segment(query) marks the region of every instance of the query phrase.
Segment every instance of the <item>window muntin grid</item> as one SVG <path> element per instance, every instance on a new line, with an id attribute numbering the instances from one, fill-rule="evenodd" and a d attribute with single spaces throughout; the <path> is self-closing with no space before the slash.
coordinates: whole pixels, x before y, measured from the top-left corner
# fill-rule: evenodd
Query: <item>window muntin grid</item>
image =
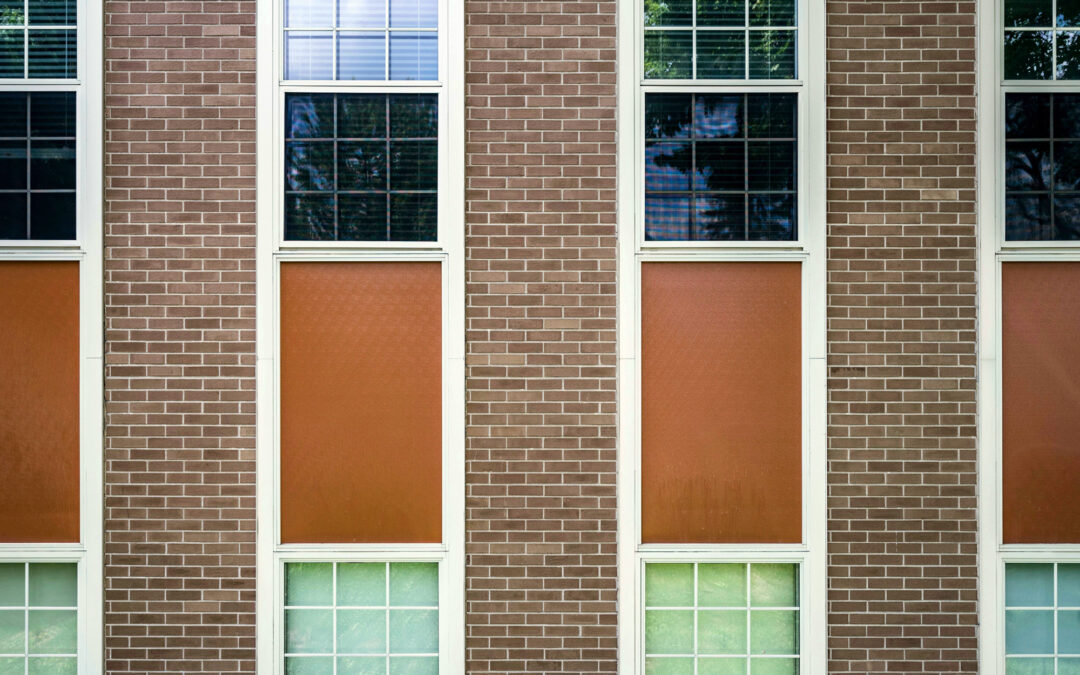
<path id="1" fill-rule="evenodd" d="M 1028 675 L 1077 675 L 1080 671 L 1080 563 L 1047 562 L 1043 563 L 1006 563 L 1005 568 L 1005 636 L 1006 673 Z"/>
<path id="2" fill-rule="evenodd" d="M 1080 4 L 1073 0 L 1004 0 L 1003 38 L 1003 77 L 1007 80 L 1065 80 L 1080 79 Z"/>
<path id="3" fill-rule="evenodd" d="M 0 673 L 32 675 L 75 675 L 78 670 L 78 590 L 77 563 L 55 562 L 1 562 L 0 567 Z"/>
<path id="4" fill-rule="evenodd" d="M 0 5 L 0 79 L 9 78 L 19 79 L 68 78 L 77 78 L 77 3 L 73 0 L 1 0 Z"/>

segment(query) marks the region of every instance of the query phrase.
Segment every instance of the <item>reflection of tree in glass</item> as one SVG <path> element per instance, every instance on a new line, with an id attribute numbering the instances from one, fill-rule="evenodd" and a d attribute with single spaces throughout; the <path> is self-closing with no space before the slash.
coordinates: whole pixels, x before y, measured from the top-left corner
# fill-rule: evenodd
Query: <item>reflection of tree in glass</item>
<path id="1" fill-rule="evenodd" d="M 17 25 L 21 26 L 25 23 L 24 18 L 24 13 L 22 8 L 8 7 L 0 8 L 0 25 Z M 22 39 L 20 33 L 20 40 Z"/>
<path id="2" fill-rule="evenodd" d="M 1004 35 L 1004 45 L 1005 77 L 1009 79 L 1025 79 L 1038 80 L 1050 78 L 1051 47 L 1048 33 L 1033 31 L 1006 31 Z"/>
<path id="3" fill-rule="evenodd" d="M 756 79 L 777 79 L 793 77 L 795 42 L 795 31 L 769 31 L 754 31 L 755 38 L 751 58 L 751 70 L 750 77 Z"/>

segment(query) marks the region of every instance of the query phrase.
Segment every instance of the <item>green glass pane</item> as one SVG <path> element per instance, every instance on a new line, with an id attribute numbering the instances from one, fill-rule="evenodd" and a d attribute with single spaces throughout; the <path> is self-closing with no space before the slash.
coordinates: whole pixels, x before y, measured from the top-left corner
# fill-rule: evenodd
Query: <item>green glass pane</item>
<path id="1" fill-rule="evenodd" d="M 1006 675 L 1054 675 L 1054 660 L 1051 658 L 1008 658 L 1006 661 Z"/>
<path id="2" fill-rule="evenodd" d="M 29 30 L 28 54 L 29 62 L 28 73 L 30 78 L 72 78 L 76 76 L 77 66 L 77 35 L 75 30 Z"/>
<path id="3" fill-rule="evenodd" d="M 76 607 L 78 591 L 77 572 L 77 565 L 73 563 L 34 563 L 29 565 L 29 605 L 33 607 Z"/>
<path id="4" fill-rule="evenodd" d="M 757 607 L 793 607 L 798 606 L 798 569 L 796 564 L 752 564 L 750 571 L 750 589 L 751 605 Z"/>
<path id="5" fill-rule="evenodd" d="M 645 570 L 645 607 L 693 607 L 693 564 L 676 564 L 658 563 L 656 564 L 647 564 Z"/>
<path id="6" fill-rule="evenodd" d="M 1057 585 L 1058 593 L 1058 605 L 1068 607 L 1080 607 L 1080 564 L 1059 564 Z"/>
<path id="7" fill-rule="evenodd" d="M 693 60 L 692 49 L 692 33 L 688 31 L 646 31 L 644 37 L 644 75 L 646 79 L 690 79 Z"/>
<path id="8" fill-rule="evenodd" d="M 0 659 L 0 675 L 25 675 L 25 662 L 23 658 L 19 657 L 4 657 Z"/>
<path id="9" fill-rule="evenodd" d="M 645 647 L 646 654 L 692 654 L 694 645 L 694 612 L 686 610 L 646 610 Z"/>
<path id="10" fill-rule="evenodd" d="M 1080 675 L 1080 658 L 1058 658 L 1058 664 L 1057 675 Z"/>
<path id="11" fill-rule="evenodd" d="M 750 0 L 750 26 L 796 26 L 796 0 Z"/>
<path id="12" fill-rule="evenodd" d="M 292 654 L 309 653 L 318 653 L 327 654 L 333 652 L 333 626 L 332 610 L 309 610 L 297 609 L 285 611 L 285 651 Z"/>
<path id="13" fill-rule="evenodd" d="M 0 30 L 0 78 L 24 78 L 24 66 L 25 46 L 24 42 L 26 31 L 17 29 Z"/>
<path id="14" fill-rule="evenodd" d="M 28 619 L 29 641 L 29 654 L 75 654 L 77 650 L 77 636 L 78 632 L 77 611 L 73 610 L 30 610 Z"/>
<path id="15" fill-rule="evenodd" d="M 0 567 L 0 606 L 9 607 L 23 607 L 25 596 L 25 582 L 24 575 L 25 565 L 21 563 L 2 563 Z"/>
<path id="16" fill-rule="evenodd" d="M 646 675 L 694 675 L 694 660 L 691 658 L 660 658 L 650 657 L 646 658 L 645 669 Z"/>
<path id="17" fill-rule="evenodd" d="M 33 25 L 75 25 L 77 20 L 77 3 L 73 0 L 29 0 L 28 4 L 29 12 L 29 23 Z"/>
<path id="18" fill-rule="evenodd" d="M 438 565 L 434 563 L 392 563 L 390 567 L 390 605 L 395 606 L 420 606 L 433 607 L 438 606 Z"/>
<path id="19" fill-rule="evenodd" d="M 1080 79 L 1080 31 L 1071 30 L 1057 33 L 1056 37 L 1057 43 L 1057 65 L 1056 78 L 1060 80 L 1073 80 Z"/>
<path id="20" fill-rule="evenodd" d="M 287 563 L 285 573 L 286 578 L 285 601 L 286 606 L 329 606 L 333 604 L 333 563 Z"/>
<path id="21" fill-rule="evenodd" d="M 746 658 L 701 658 L 698 662 L 698 670 L 697 675 L 746 675 Z"/>
<path id="22" fill-rule="evenodd" d="M 1004 0 L 1004 27 L 1048 27 L 1052 25 L 1052 0 Z"/>
<path id="23" fill-rule="evenodd" d="M 439 660 L 437 656 L 429 657 L 390 657 L 390 675 L 438 675 L 439 671 Z"/>
<path id="24" fill-rule="evenodd" d="M 28 659 L 28 675 L 76 675 L 78 671 L 78 662 L 76 657 L 52 657 L 36 658 L 32 657 Z"/>
<path id="25" fill-rule="evenodd" d="M 386 657 L 339 657 L 337 660 L 337 675 L 386 675 Z"/>
<path id="26" fill-rule="evenodd" d="M 1012 80 L 1045 80 L 1051 78 L 1052 54 L 1051 33 L 1047 31 L 1004 31 L 1004 78 Z"/>
<path id="27" fill-rule="evenodd" d="M 285 667 L 286 675 L 333 675 L 333 661 L 332 657 L 325 656 L 321 657 L 287 657 L 285 660 Z"/>
<path id="28" fill-rule="evenodd" d="M 337 569 L 337 605 L 354 606 L 383 606 L 386 602 L 386 565 L 382 563 L 340 563 Z"/>
<path id="29" fill-rule="evenodd" d="M 751 31 L 750 36 L 750 48 L 749 75 L 750 79 L 793 79 L 796 75 L 796 44 L 797 32 L 793 30 L 767 30 L 765 31 Z"/>
<path id="30" fill-rule="evenodd" d="M 788 610 L 751 611 L 750 637 L 751 645 L 751 654 L 782 654 L 793 655 L 798 653 L 798 625 L 797 612 Z"/>
<path id="31" fill-rule="evenodd" d="M 746 11 L 745 0 L 697 0 L 697 25 L 702 26 L 744 26 L 746 22 Z"/>
<path id="32" fill-rule="evenodd" d="M 386 614 L 385 610 L 339 610 L 337 616 L 337 653 L 364 654 L 386 653 Z"/>
<path id="33" fill-rule="evenodd" d="M 747 618 L 745 610 L 703 610 L 698 612 L 698 654 L 745 654 L 747 643 Z"/>
<path id="34" fill-rule="evenodd" d="M 0 653 L 13 654 L 21 654 L 25 652 L 25 616 L 23 610 L 0 610 Z"/>
<path id="35" fill-rule="evenodd" d="M 1052 654 L 1054 650 L 1053 612 L 1049 610 L 1007 610 L 1006 615 L 1006 654 Z"/>
<path id="36" fill-rule="evenodd" d="M 1057 619 L 1058 632 L 1057 653 L 1064 655 L 1080 655 L 1080 610 L 1060 610 Z"/>
<path id="37" fill-rule="evenodd" d="M 751 660 L 751 667 L 750 671 L 751 675 L 798 675 L 798 659 L 794 658 L 756 658 Z"/>
<path id="38" fill-rule="evenodd" d="M 746 607 L 747 580 L 745 564 L 700 564 L 698 568 L 698 605 L 704 607 Z"/>
<path id="39" fill-rule="evenodd" d="M 699 32 L 697 38 L 697 78 L 702 79 L 744 79 L 746 75 L 746 52 L 746 33 L 742 31 L 716 31 L 712 32 Z"/>
<path id="40" fill-rule="evenodd" d="M 692 24 L 693 16 L 692 0 L 644 0 L 644 26 L 688 26 Z"/>
<path id="41" fill-rule="evenodd" d="M 390 610 L 390 630 L 389 639 L 390 653 L 433 654 L 438 652 L 438 610 Z"/>
<path id="42" fill-rule="evenodd" d="M 1009 564 L 1005 566 L 1006 583 L 1006 598 L 1005 603 L 1007 607 L 1041 607 L 1054 606 L 1054 570 L 1052 564 Z"/>

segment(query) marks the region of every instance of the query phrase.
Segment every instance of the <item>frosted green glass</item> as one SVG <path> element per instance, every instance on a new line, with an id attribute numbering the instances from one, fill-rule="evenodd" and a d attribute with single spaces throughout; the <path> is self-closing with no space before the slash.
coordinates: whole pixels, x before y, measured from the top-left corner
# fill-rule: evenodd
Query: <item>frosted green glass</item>
<path id="1" fill-rule="evenodd" d="M 750 568 L 750 590 L 751 606 L 760 607 L 791 607 L 798 606 L 797 580 L 797 566 L 793 564 L 752 564 Z"/>
<path id="2" fill-rule="evenodd" d="M 1080 658 L 1058 658 L 1058 675 L 1080 675 Z"/>
<path id="3" fill-rule="evenodd" d="M 390 567 L 390 605 L 395 606 L 425 606 L 432 607 L 438 605 L 438 567 L 436 563 L 392 563 Z"/>
<path id="4" fill-rule="evenodd" d="M 797 613 L 792 610 L 757 610 L 751 612 L 750 630 L 751 654 L 780 654 L 793 655 L 798 653 L 798 628 Z"/>
<path id="5" fill-rule="evenodd" d="M 647 610 L 645 620 L 645 648 L 646 654 L 692 654 L 694 645 L 694 612 L 687 610 Z"/>
<path id="6" fill-rule="evenodd" d="M 1080 564 L 1058 564 L 1058 606 L 1080 607 Z"/>
<path id="7" fill-rule="evenodd" d="M 694 660 L 691 658 L 646 658 L 645 671 L 647 675 L 694 675 Z"/>
<path id="8" fill-rule="evenodd" d="M 339 657 L 337 660 L 337 675 L 386 675 L 386 657 Z"/>
<path id="9" fill-rule="evenodd" d="M 439 669 L 439 664 L 438 657 L 390 657 L 390 675 L 438 675 Z"/>
<path id="10" fill-rule="evenodd" d="M 287 563 L 286 568 L 286 578 L 285 601 L 286 606 L 329 606 L 333 604 L 333 565 L 329 563 Z"/>
<path id="11" fill-rule="evenodd" d="M 700 564 L 698 568 L 698 605 L 716 607 L 746 607 L 746 564 Z"/>
<path id="12" fill-rule="evenodd" d="M 73 610 L 30 610 L 28 619 L 29 641 L 29 654 L 75 654 L 77 650 L 77 640 L 78 634 L 77 611 Z"/>
<path id="13" fill-rule="evenodd" d="M 20 563 L 2 563 L 0 567 L 0 606 L 11 607 L 20 607 L 24 605 L 25 594 L 24 565 Z"/>
<path id="14" fill-rule="evenodd" d="M 693 606 L 694 600 L 693 583 L 693 564 L 680 564 L 657 563 L 646 565 L 645 576 L 645 607 L 684 607 Z"/>
<path id="15" fill-rule="evenodd" d="M 339 610 L 337 616 L 337 652 L 348 654 L 384 654 L 386 650 L 386 610 Z"/>
<path id="16" fill-rule="evenodd" d="M 1006 615 L 1006 625 L 1005 634 L 1007 654 L 1052 654 L 1054 650 L 1054 639 L 1053 612 L 1049 610 L 1007 610 Z"/>
<path id="17" fill-rule="evenodd" d="M 73 657 L 30 657 L 28 660 L 28 675 L 77 675 L 78 669 L 77 658 Z"/>
<path id="18" fill-rule="evenodd" d="M 288 657 L 285 659 L 286 675 L 333 675 L 333 662 L 332 657 Z"/>
<path id="19" fill-rule="evenodd" d="M 746 610 L 701 610 L 698 614 L 698 654 L 745 654 L 747 645 L 746 630 Z"/>
<path id="20" fill-rule="evenodd" d="M 1058 630 L 1057 655 L 1080 655 L 1080 610 L 1060 610 L 1058 614 L 1057 621 Z"/>
<path id="21" fill-rule="evenodd" d="M 25 675 L 25 663 L 24 658 L 18 657 L 5 657 L 0 659 L 0 675 Z"/>
<path id="22" fill-rule="evenodd" d="M 798 671 L 798 659 L 794 658 L 756 658 L 751 660 L 751 667 L 750 671 L 751 675 L 797 675 Z"/>
<path id="23" fill-rule="evenodd" d="M 291 654 L 314 653 L 328 654 L 333 651 L 332 609 L 291 609 L 285 611 L 285 652 Z"/>
<path id="24" fill-rule="evenodd" d="M 1005 603 L 1007 607 L 1054 606 L 1054 593 L 1053 564 L 1028 564 L 1006 564 L 1006 598 Z"/>
<path id="25" fill-rule="evenodd" d="M 697 675 L 746 675 L 746 658 L 701 658 L 698 662 L 698 670 Z"/>
<path id="26" fill-rule="evenodd" d="M 1054 660 L 1051 658 L 1008 658 L 1006 661 L 1006 675 L 1054 675 Z"/>
<path id="27" fill-rule="evenodd" d="M 18 610 L 0 610 L 0 653 L 13 654 L 23 654 L 25 650 L 25 618 L 24 611 Z"/>
<path id="28" fill-rule="evenodd" d="M 77 565 L 73 563 L 34 563 L 29 565 L 29 605 L 33 607 L 77 607 Z"/>
<path id="29" fill-rule="evenodd" d="M 384 606 L 386 602 L 386 563 L 340 563 L 337 568 L 337 605 L 368 606 Z"/>
<path id="30" fill-rule="evenodd" d="M 438 652 L 438 610 L 390 610 L 389 652 L 393 654 L 400 653 L 421 654 Z"/>

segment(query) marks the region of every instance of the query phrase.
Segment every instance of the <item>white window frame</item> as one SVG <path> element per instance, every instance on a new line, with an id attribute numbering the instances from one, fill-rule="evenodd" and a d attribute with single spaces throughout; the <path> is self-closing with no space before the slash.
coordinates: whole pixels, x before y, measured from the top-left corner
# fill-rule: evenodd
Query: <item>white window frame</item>
<path id="1" fill-rule="evenodd" d="M 619 671 L 628 675 L 644 674 L 644 565 L 655 562 L 785 562 L 798 564 L 800 583 L 800 674 L 825 673 L 827 657 L 826 532 L 827 511 L 826 428 L 827 421 L 825 215 L 825 9 L 823 0 L 798 0 L 797 80 L 645 80 L 643 76 L 643 0 L 620 0 L 618 52 L 618 128 L 634 130 L 618 138 L 619 271 L 619 442 L 618 477 Z M 641 420 L 641 333 L 640 328 L 641 266 L 650 262 L 799 262 L 802 267 L 802 438 L 803 486 L 802 541 L 795 544 L 643 544 L 641 537 Z M 797 239 L 792 241 L 644 241 L 644 96 L 659 91 L 686 93 L 798 93 L 798 126 Z"/>
<path id="2" fill-rule="evenodd" d="M 260 404 L 257 425 L 257 627 L 257 668 L 260 673 L 284 674 L 284 566 L 286 562 L 436 562 L 439 566 L 439 669 L 446 675 L 463 672 L 465 660 L 465 553 L 465 464 L 464 459 L 465 379 L 464 170 L 464 0 L 439 0 L 439 81 L 308 81 L 284 80 L 284 0 L 275 0 L 257 19 L 257 62 L 262 65 L 257 72 L 257 153 L 268 160 L 257 164 L 257 222 L 264 235 L 257 238 L 256 282 L 257 308 L 257 396 Z M 281 266 L 296 262 L 363 262 L 439 262 L 442 276 L 442 543 L 427 544 L 282 544 L 279 523 L 279 308 Z M 383 241 L 292 241 L 284 239 L 284 95 L 294 93 L 432 93 L 438 95 L 438 239 L 427 242 Z"/>

